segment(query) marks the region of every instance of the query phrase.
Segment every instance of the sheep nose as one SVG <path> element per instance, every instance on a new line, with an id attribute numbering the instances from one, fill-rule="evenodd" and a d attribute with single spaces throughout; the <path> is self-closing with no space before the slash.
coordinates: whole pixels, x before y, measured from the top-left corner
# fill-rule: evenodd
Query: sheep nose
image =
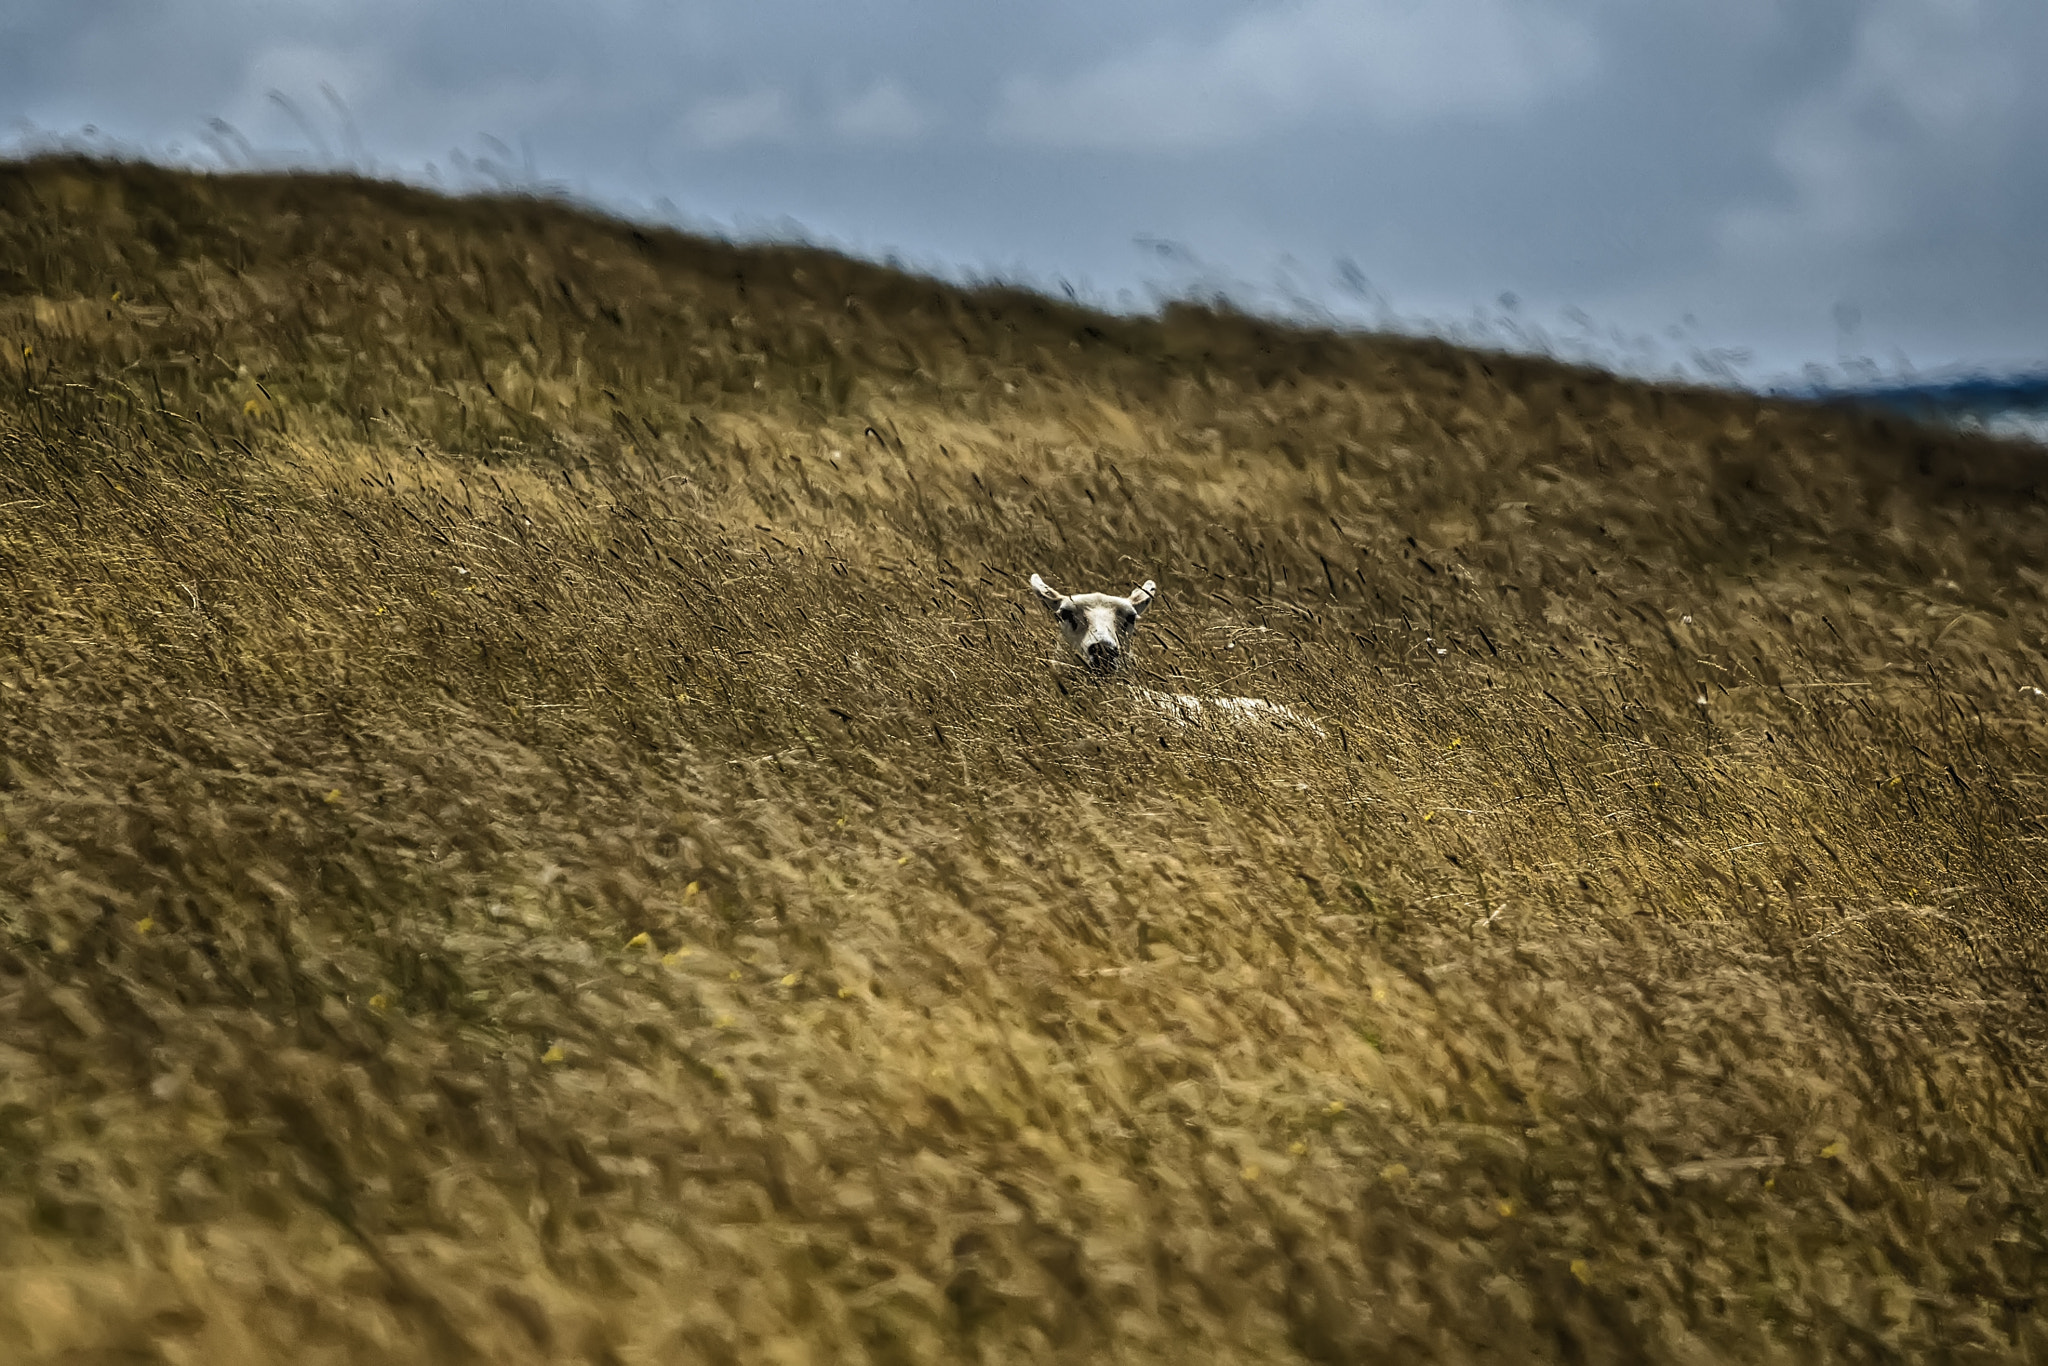
<path id="1" fill-rule="evenodd" d="M 1113 643 L 1098 641 L 1087 645 L 1087 661 L 1090 666 L 1100 669 L 1115 667 L 1119 659 L 1119 648 Z"/>

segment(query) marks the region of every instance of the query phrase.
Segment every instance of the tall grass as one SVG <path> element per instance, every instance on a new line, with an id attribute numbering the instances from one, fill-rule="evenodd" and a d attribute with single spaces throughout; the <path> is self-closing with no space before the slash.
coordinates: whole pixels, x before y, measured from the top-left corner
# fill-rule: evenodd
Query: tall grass
<path id="1" fill-rule="evenodd" d="M 2043 901 L 2043 455 L 2020 445 L 1407 340 L 1306 333 L 1191 307 L 1122 320 L 1003 290 L 965 292 L 816 252 L 699 242 L 525 200 L 448 200 L 338 177 L 212 177 L 52 158 L 0 170 L 0 1336 L 14 1360 L 308 1361 L 2019 1360 L 2048 1356 Z M 1071 589 L 1163 586 L 1141 632 L 1136 682 L 1286 701 L 1329 734 L 1175 726 L 1070 668 L 1022 580 L 1034 570 Z"/>

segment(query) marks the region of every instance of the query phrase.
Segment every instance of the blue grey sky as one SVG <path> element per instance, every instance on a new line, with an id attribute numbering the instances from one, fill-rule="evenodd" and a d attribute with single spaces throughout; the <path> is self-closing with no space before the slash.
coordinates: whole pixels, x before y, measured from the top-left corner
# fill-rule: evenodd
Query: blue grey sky
<path id="1" fill-rule="evenodd" d="M 174 161 L 324 162 L 460 187 L 525 175 L 611 208 L 747 236 L 791 233 L 941 273 L 1004 276 L 1122 306 L 1146 306 L 1159 293 L 1224 287 L 1246 303 L 1514 341 L 1660 370 L 1741 349 L 1752 382 L 1863 356 L 1887 371 L 2048 361 L 2048 80 L 2048 4 L 2030 0 L 1065 0 L 999 6 L 923 0 L 751 0 L 750 4 L 587 0 L 0 0 L 0 146 L 18 151 L 86 135 Z"/>

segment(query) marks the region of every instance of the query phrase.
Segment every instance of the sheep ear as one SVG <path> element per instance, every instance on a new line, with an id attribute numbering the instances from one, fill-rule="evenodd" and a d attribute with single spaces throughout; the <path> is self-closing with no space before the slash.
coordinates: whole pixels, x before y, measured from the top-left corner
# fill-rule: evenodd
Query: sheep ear
<path id="1" fill-rule="evenodd" d="M 1154 581 L 1148 580 L 1141 587 L 1133 591 L 1130 598 L 1134 608 L 1137 612 L 1142 614 L 1157 595 L 1157 586 Z"/>
<path id="2" fill-rule="evenodd" d="M 1057 612 L 1063 599 L 1061 595 L 1049 587 L 1039 574 L 1034 573 L 1030 579 L 1030 586 L 1049 611 Z"/>

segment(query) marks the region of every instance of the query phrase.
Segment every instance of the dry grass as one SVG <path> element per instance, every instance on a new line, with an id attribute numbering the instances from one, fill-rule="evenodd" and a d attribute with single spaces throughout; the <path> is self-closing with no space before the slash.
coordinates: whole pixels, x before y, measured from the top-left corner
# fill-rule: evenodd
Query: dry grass
<path id="1" fill-rule="evenodd" d="M 2037 1360 L 2048 1354 L 2043 902 L 2044 510 L 2039 450 L 1418 343 L 1309 334 L 1194 309 L 1119 321 L 1003 290 L 966 293 L 803 249 L 731 249 L 526 202 L 456 202 L 335 178 L 218 179 L 55 159 L 0 169 L 0 1103 L 0 1337 L 13 1361 L 1570 1361 Z M 1068 669 L 1023 577 L 1083 588 L 1161 581 L 1138 672 L 1153 687 L 1261 695 L 1316 714 L 1332 737 L 1172 728 Z"/>

